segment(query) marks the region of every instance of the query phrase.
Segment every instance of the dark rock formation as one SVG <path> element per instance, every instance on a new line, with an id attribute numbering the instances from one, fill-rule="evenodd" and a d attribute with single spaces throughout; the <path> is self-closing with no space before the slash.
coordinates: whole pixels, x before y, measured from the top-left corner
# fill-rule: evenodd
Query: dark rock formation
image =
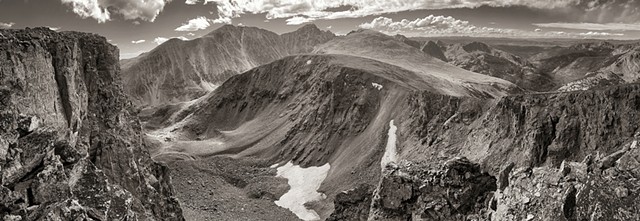
<path id="1" fill-rule="evenodd" d="M 182 220 L 181 209 L 174 197 L 167 168 L 152 161 L 141 141 L 141 129 L 137 118 L 130 113 L 131 104 L 122 91 L 118 60 L 118 48 L 107 43 L 106 38 L 95 35 L 73 32 L 56 33 L 46 28 L 21 30 L 0 30 L 0 118 L 0 216 L 4 220 L 178 220 Z"/>
<path id="2" fill-rule="evenodd" d="M 392 165 L 387 167 L 375 192 L 370 215 L 370 220 L 477 220 L 486 219 L 487 206 L 492 194 L 496 189 L 496 179 L 480 169 L 479 165 L 471 162 L 464 158 L 456 158 L 448 161 L 438 169 L 432 169 L 428 166 L 415 162 L 406 162 L 398 166 Z"/>
<path id="3" fill-rule="evenodd" d="M 347 220 L 358 221 L 356 220 L 364 221 L 368 220 L 372 196 L 375 187 L 371 185 L 367 184 L 361 184 L 353 189 L 341 192 L 336 195 L 334 202 L 334 211 L 326 221 L 336 221 Z"/>
<path id="4" fill-rule="evenodd" d="M 436 58 L 446 62 L 448 61 L 444 53 L 439 45 L 432 41 L 428 41 L 422 48 L 421 50 L 425 53 L 426 53 Z"/>
<path id="5" fill-rule="evenodd" d="M 177 39 L 171 39 L 149 52 L 132 59 L 123 62 L 122 70 L 125 81 L 124 90 L 132 97 L 135 104 L 140 105 L 155 105 L 188 101 L 203 95 L 212 90 L 234 75 L 292 54 L 312 52 L 314 46 L 326 42 L 335 37 L 332 33 L 319 30 L 315 25 L 307 25 L 294 32 L 279 35 L 270 31 L 253 27 L 243 27 L 226 25 L 202 37 L 188 41 L 184 41 Z"/>
<path id="6" fill-rule="evenodd" d="M 404 43 L 408 45 L 417 49 L 420 49 L 421 47 L 421 46 L 420 42 L 412 40 L 403 35 L 398 34 L 394 36 L 395 39 Z"/>
<path id="7" fill-rule="evenodd" d="M 504 189 L 496 191 L 493 202 L 497 205 L 492 212 L 492 220 L 639 220 L 640 216 L 637 212 L 640 207 L 638 190 L 640 185 L 637 181 L 640 175 L 639 164 L 640 150 L 637 146 L 637 139 L 633 141 L 623 145 L 621 150 L 607 156 L 601 156 L 596 159 L 579 162 L 564 161 L 559 168 L 547 167 L 542 167 L 530 169 L 522 168 L 513 171 L 509 177 L 509 185 Z"/>
<path id="8" fill-rule="evenodd" d="M 489 212 L 489 202 L 496 188 L 496 179 L 481 170 L 478 164 L 473 163 L 464 158 L 456 158 L 448 161 L 442 165 L 435 168 L 420 162 L 403 162 L 398 165 L 390 164 L 385 169 L 378 185 L 373 189 L 366 185 L 362 185 L 352 190 L 340 193 L 336 197 L 334 203 L 336 207 L 328 220 L 487 220 Z"/>
<path id="9" fill-rule="evenodd" d="M 430 153 L 443 151 L 448 157 L 466 156 L 475 161 L 479 161 L 490 170 L 492 174 L 498 174 L 502 165 L 513 161 L 517 167 L 559 166 L 563 160 L 579 161 L 588 155 L 597 153 L 608 154 L 617 151 L 619 146 L 633 137 L 640 127 L 635 122 L 640 122 L 640 84 L 630 84 L 602 89 L 568 93 L 533 94 L 508 96 L 498 100 L 489 102 L 476 99 L 461 99 L 435 95 L 428 93 L 413 97 L 410 105 L 411 113 L 406 117 L 406 121 L 413 121 L 406 129 L 419 138 L 417 142 L 407 142 L 405 146 L 418 145 L 410 148 L 409 158 L 439 160 Z"/>

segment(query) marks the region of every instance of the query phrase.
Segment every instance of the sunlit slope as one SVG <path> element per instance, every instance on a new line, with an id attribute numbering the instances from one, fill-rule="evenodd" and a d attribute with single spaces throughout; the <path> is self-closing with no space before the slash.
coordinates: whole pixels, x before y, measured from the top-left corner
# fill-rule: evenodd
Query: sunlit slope
<path id="1" fill-rule="evenodd" d="M 414 72 L 423 79 L 428 82 L 441 94 L 455 96 L 459 97 L 463 96 L 482 97 L 500 97 L 520 90 L 517 86 L 505 80 L 472 72 L 459 68 L 432 57 L 416 48 L 381 33 L 369 30 L 360 30 L 351 33 L 343 37 L 336 38 L 328 42 L 317 47 L 314 53 L 325 54 L 341 54 L 358 56 L 372 59 L 395 65 Z"/>

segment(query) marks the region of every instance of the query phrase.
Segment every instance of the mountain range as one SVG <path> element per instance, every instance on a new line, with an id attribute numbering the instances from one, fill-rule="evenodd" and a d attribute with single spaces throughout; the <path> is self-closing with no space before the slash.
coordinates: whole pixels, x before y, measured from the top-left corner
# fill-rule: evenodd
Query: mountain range
<path id="1" fill-rule="evenodd" d="M 0 217 L 6 220 L 70 219 L 192 220 L 638 220 L 640 164 L 640 99 L 638 43 L 512 40 L 525 46 L 497 41 L 411 38 L 361 29 L 340 37 L 311 25 L 281 35 L 258 28 L 226 25 L 200 38 L 187 41 L 173 39 L 138 57 L 117 62 L 117 48 L 98 35 L 73 32 L 56 32 L 46 29 L 0 30 L 0 71 L 0 113 L 2 117 L 0 133 Z"/>

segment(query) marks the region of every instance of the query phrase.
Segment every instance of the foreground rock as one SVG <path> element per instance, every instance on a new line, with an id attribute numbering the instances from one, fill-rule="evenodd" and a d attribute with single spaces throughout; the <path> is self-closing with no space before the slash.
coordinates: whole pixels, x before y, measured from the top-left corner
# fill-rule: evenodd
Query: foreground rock
<path id="1" fill-rule="evenodd" d="M 95 35 L 72 32 L 57 33 L 44 28 L 21 30 L 0 30 L 0 84 L 0 219 L 8 220 L 182 220 L 182 212 L 173 192 L 167 168 L 152 161 L 141 141 L 140 123 L 130 112 L 131 105 L 122 92 L 118 61 L 118 48 L 107 43 L 105 38 Z"/>

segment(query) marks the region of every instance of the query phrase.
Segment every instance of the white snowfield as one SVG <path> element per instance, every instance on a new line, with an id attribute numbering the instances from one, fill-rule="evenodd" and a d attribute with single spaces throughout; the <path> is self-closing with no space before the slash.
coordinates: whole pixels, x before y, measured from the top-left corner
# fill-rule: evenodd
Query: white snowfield
<path id="1" fill-rule="evenodd" d="M 372 86 L 378 90 L 380 90 L 384 87 L 380 84 L 376 83 L 372 83 Z"/>
<path id="2" fill-rule="evenodd" d="M 397 155 L 396 144 L 397 136 L 396 134 L 397 128 L 394 124 L 394 120 L 392 120 L 388 123 L 390 127 L 388 133 L 388 138 L 386 146 L 385 151 L 381 160 L 381 167 L 383 171 L 386 166 L 386 165 L 392 162 L 397 162 Z"/>
<path id="3" fill-rule="evenodd" d="M 288 179 L 288 183 L 291 189 L 288 192 L 281 196 L 279 200 L 275 201 L 275 204 L 281 207 L 288 209 L 298 216 L 301 220 L 310 221 L 320 220 L 320 217 L 317 212 L 311 209 L 307 209 L 304 204 L 306 203 L 325 199 L 326 195 L 317 191 L 324 180 L 327 176 L 330 169 L 330 164 L 328 163 L 319 167 L 314 167 L 302 168 L 298 165 L 293 165 L 292 161 L 286 164 L 277 168 L 277 177 L 282 177 Z"/>

